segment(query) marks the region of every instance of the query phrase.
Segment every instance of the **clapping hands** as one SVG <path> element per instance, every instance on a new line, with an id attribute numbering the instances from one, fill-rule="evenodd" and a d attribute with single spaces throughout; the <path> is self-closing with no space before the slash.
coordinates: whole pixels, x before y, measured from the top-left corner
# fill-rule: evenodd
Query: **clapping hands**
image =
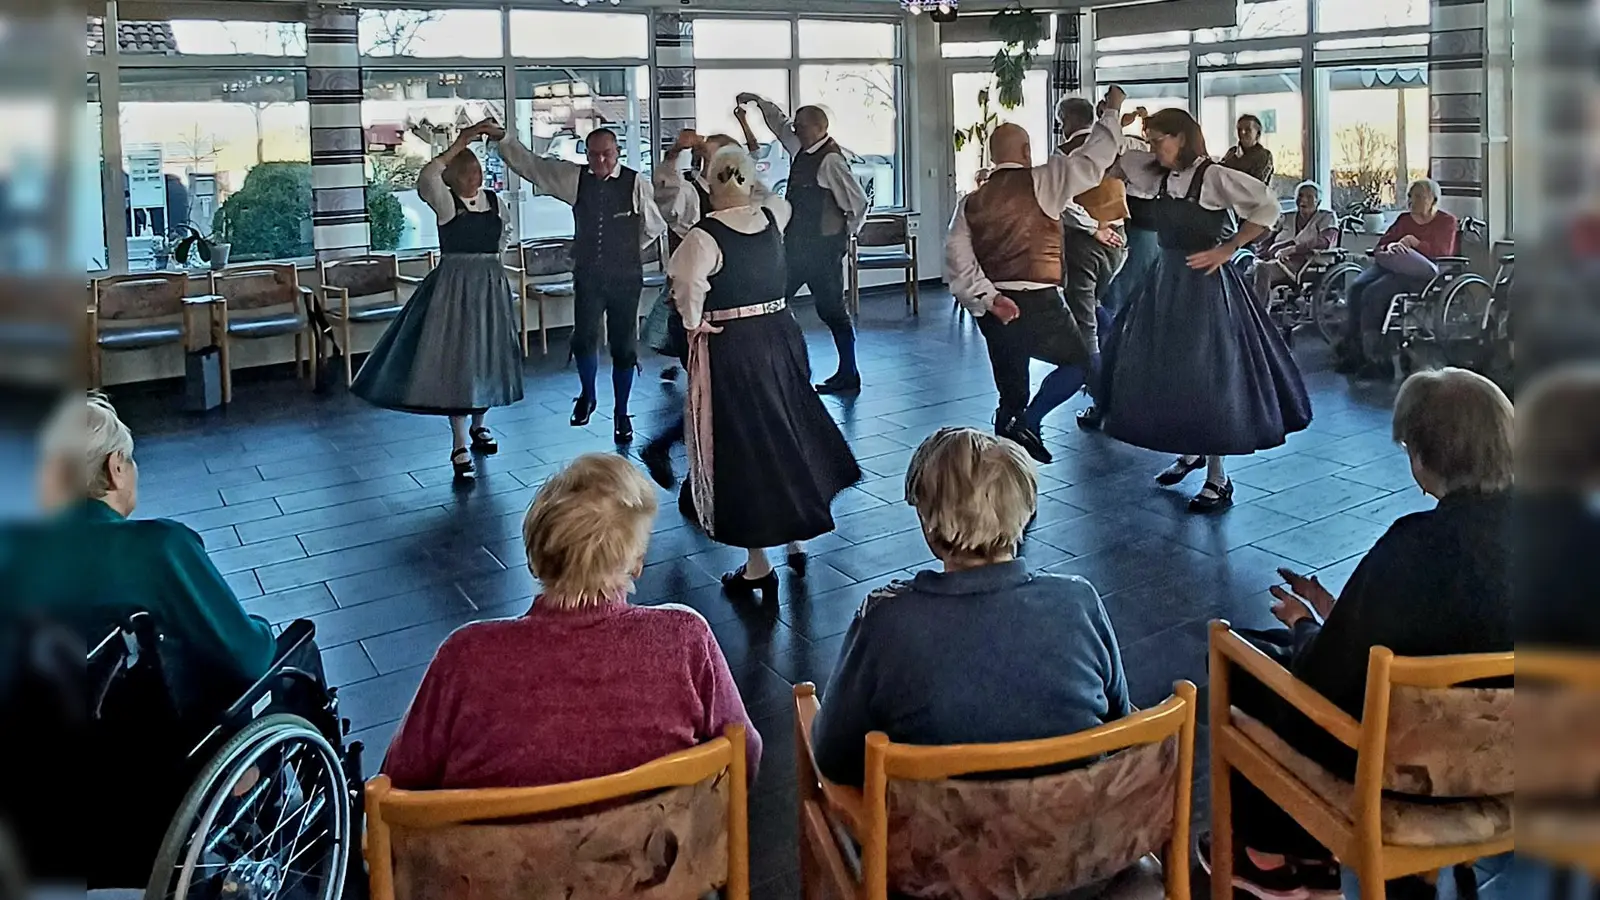
<path id="1" fill-rule="evenodd" d="M 1269 589 L 1275 599 L 1270 611 L 1286 626 L 1293 628 L 1298 621 L 1315 617 L 1325 621 L 1332 612 L 1336 599 L 1320 582 L 1315 576 L 1306 577 L 1286 568 L 1278 568 L 1278 574 L 1286 581 L 1286 586 L 1274 586 Z"/>

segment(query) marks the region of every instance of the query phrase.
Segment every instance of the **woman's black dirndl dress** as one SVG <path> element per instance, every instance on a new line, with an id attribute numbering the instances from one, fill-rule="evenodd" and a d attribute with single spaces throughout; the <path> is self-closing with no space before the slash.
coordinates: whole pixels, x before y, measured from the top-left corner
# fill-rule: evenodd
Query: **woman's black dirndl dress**
<path id="1" fill-rule="evenodd" d="M 518 331 L 518 311 L 500 259 L 503 226 L 498 198 L 490 191 L 488 210 L 474 213 L 452 192 L 457 214 L 439 228 L 442 255 L 438 266 L 423 280 L 373 348 L 351 385 L 351 392 L 376 406 L 408 412 L 442 415 L 465 415 L 518 402 L 524 395 L 522 360 Z"/>
<path id="2" fill-rule="evenodd" d="M 1234 231 L 1232 210 L 1208 210 L 1198 201 L 1210 161 L 1202 160 L 1185 197 L 1170 196 L 1166 177 L 1148 209 L 1160 242 L 1160 253 L 1138 290 L 1115 318 L 1111 337 L 1104 348 L 1101 386 L 1105 433 L 1124 442 L 1152 450 L 1191 455 L 1243 455 L 1281 445 L 1288 434 L 1305 429 L 1313 416 L 1309 398 L 1296 363 L 1280 334 L 1253 299 L 1253 290 L 1232 261 L 1211 275 L 1188 267 L 1187 255 L 1220 246 Z"/>
<path id="3" fill-rule="evenodd" d="M 801 329 L 786 305 L 784 250 L 780 231 L 770 212 L 763 210 L 769 226 L 757 234 L 744 234 L 709 216 L 696 225 L 715 240 L 724 256 L 721 269 L 709 278 L 710 288 L 704 300 L 704 318 L 723 331 L 690 337 L 688 437 L 691 472 L 680 494 L 680 510 L 719 543 L 748 549 L 772 547 L 814 538 L 833 530 L 831 499 L 861 478 L 861 471 L 845 439 L 812 386 L 808 352 Z"/>

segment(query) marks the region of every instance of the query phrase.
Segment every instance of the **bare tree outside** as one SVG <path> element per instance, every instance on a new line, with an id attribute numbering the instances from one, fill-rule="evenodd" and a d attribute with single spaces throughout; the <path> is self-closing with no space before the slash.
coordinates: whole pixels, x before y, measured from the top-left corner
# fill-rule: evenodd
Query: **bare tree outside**
<path id="1" fill-rule="evenodd" d="M 437 10 L 401 10 L 363 9 L 360 16 L 364 25 L 370 24 L 372 31 L 370 41 L 364 41 L 363 53 L 372 55 L 409 56 L 420 31 L 425 26 L 440 19 L 443 13 Z"/>
<path id="2" fill-rule="evenodd" d="M 186 173 L 193 174 L 209 164 L 213 164 L 226 144 L 216 133 L 202 132 L 200 125 L 196 123 L 189 132 L 185 134 L 172 145 L 175 150 L 173 160 L 184 165 Z"/>
<path id="3" fill-rule="evenodd" d="M 1331 198 L 1334 209 L 1343 209 L 1351 205 L 1371 201 L 1383 206 L 1393 205 L 1396 198 L 1396 181 L 1397 149 L 1393 136 L 1368 124 L 1361 123 L 1339 129 L 1334 136 L 1339 151 L 1332 173 Z"/>

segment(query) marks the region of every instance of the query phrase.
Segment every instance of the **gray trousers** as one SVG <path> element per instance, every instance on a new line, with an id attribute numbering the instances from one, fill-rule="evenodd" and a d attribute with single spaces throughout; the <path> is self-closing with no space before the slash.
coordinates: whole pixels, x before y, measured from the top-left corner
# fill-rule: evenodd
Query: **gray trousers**
<path id="1" fill-rule="evenodd" d="M 1063 246 L 1065 302 L 1091 348 L 1098 346 L 1095 311 L 1114 278 L 1127 261 L 1126 233 L 1122 224 L 1111 227 L 1124 241 L 1123 247 L 1106 247 L 1091 233 L 1065 225 Z"/>

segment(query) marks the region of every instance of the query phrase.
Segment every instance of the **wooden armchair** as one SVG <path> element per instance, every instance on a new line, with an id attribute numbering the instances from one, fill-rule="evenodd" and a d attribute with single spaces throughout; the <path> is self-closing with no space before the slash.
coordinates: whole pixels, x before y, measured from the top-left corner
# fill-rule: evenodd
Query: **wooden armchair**
<path id="1" fill-rule="evenodd" d="M 548 330 L 545 305 L 546 297 L 563 296 L 574 296 L 573 267 L 573 240 L 569 238 L 525 240 L 510 249 L 517 264 L 506 267 L 515 280 L 521 311 L 521 337 L 524 356 L 529 356 L 530 306 L 537 306 L 541 353 L 548 353 Z"/>
<path id="2" fill-rule="evenodd" d="M 411 792 L 394 789 L 386 775 L 375 776 L 366 785 L 367 859 L 372 900 L 433 900 L 440 897 L 470 896 L 476 900 L 603 900 L 624 896 L 648 900 L 693 900 L 722 887 L 728 900 L 749 900 L 746 741 L 744 728 L 730 725 L 721 738 L 622 773 L 566 784 L 527 788 Z"/>
<path id="3" fill-rule="evenodd" d="M 338 329 L 337 346 L 342 352 L 347 388 L 353 381 L 354 370 L 351 338 L 354 325 L 389 321 L 398 316 L 406 303 L 400 292 L 403 285 L 415 286 L 421 284 L 422 278 L 400 274 L 397 256 L 390 254 L 369 254 L 360 256 L 324 261 L 319 264 L 321 310 L 329 325 Z M 322 342 L 318 339 L 317 344 L 319 354 Z"/>
<path id="4" fill-rule="evenodd" d="M 293 334 L 297 375 L 303 371 L 315 383 L 316 369 L 315 332 L 311 325 L 312 291 L 300 285 L 296 267 L 292 264 L 260 263 L 242 265 L 208 273 L 211 293 L 224 299 L 214 307 L 221 319 L 218 328 L 223 402 L 231 402 L 231 340 L 236 339 L 255 339 Z"/>
<path id="5" fill-rule="evenodd" d="M 915 316 L 920 313 L 920 295 L 917 272 L 917 236 L 911 232 L 908 215 L 899 213 L 869 215 L 856 235 L 852 235 L 847 255 L 849 300 L 852 311 L 859 314 L 860 270 L 902 269 L 905 276 L 905 303 Z"/>
<path id="6" fill-rule="evenodd" d="M 1159 706 L 1092 730 L 1057 738 L 1000 744 L 933 747 L 896 744 L 877 731 L 865 739 L 866 779 L 862 791 L 823 780 L 811 751 L 811 726 L 820 707 L 812 684 L 795 685 L 801 876 L 805 900 L 886 900 L 891 890 L 916 896 L 1032 900 L 1109 879 L 1107 898 L 1189 898 L 1189 841 L 1196 689 L 1190 682 L 1178 682 L 1173 696 Z M 1001 780 L 964 779 L 974 774 L 1051 768 L 1079 760 L 1094 762 L 1062 772 Z M 1151 854 L 1165 855 L 1164 875 L 1157 873 Z"/>
<path id="7" fill-rule="evenodd" d="M 1236 771 L 1262 791 L 1358 875 L 1362 900 L 1384 900 L 1386 880 L 1438 871 L 1514 849 L 1511 809 L 1514 775 L 1511 709 L 1513 690 L 1460 687 L 1465 683 L 1512 676 L 1514 653 L 1402 659 L 1383 646 L 1371 649 L 1362 719 L 1358 721 L 1301 682 L 1230 629 L 1226 622 L 1216 621 L 1210 631 L 1210 717 L 1212 781 L 1212 896 L 1217 900 L 1233 898 L 1232 772 Z M 1300 753 L 1268 727 L 1230 704 L 1230 681 L 1235 671 L 1246 673 L 1358 754 L 1354 783 L 1342 779 Z M 1427 796 L 1430 802 L 1408 802 L 1394 794 Z"/>
<path id="8" fill-rule="evenodd" d="M 135 350 L 177 343 L 191 348 L 195 331 L 192 310 L 217 302 L 213 296 L 187 297 L 188 277 L 185 273 L 152 272 L 95 278 L 91 283 L 88 309 L 88 370 L 90 388 L 102 387 L 102 354 L 107 351 Z"/>

